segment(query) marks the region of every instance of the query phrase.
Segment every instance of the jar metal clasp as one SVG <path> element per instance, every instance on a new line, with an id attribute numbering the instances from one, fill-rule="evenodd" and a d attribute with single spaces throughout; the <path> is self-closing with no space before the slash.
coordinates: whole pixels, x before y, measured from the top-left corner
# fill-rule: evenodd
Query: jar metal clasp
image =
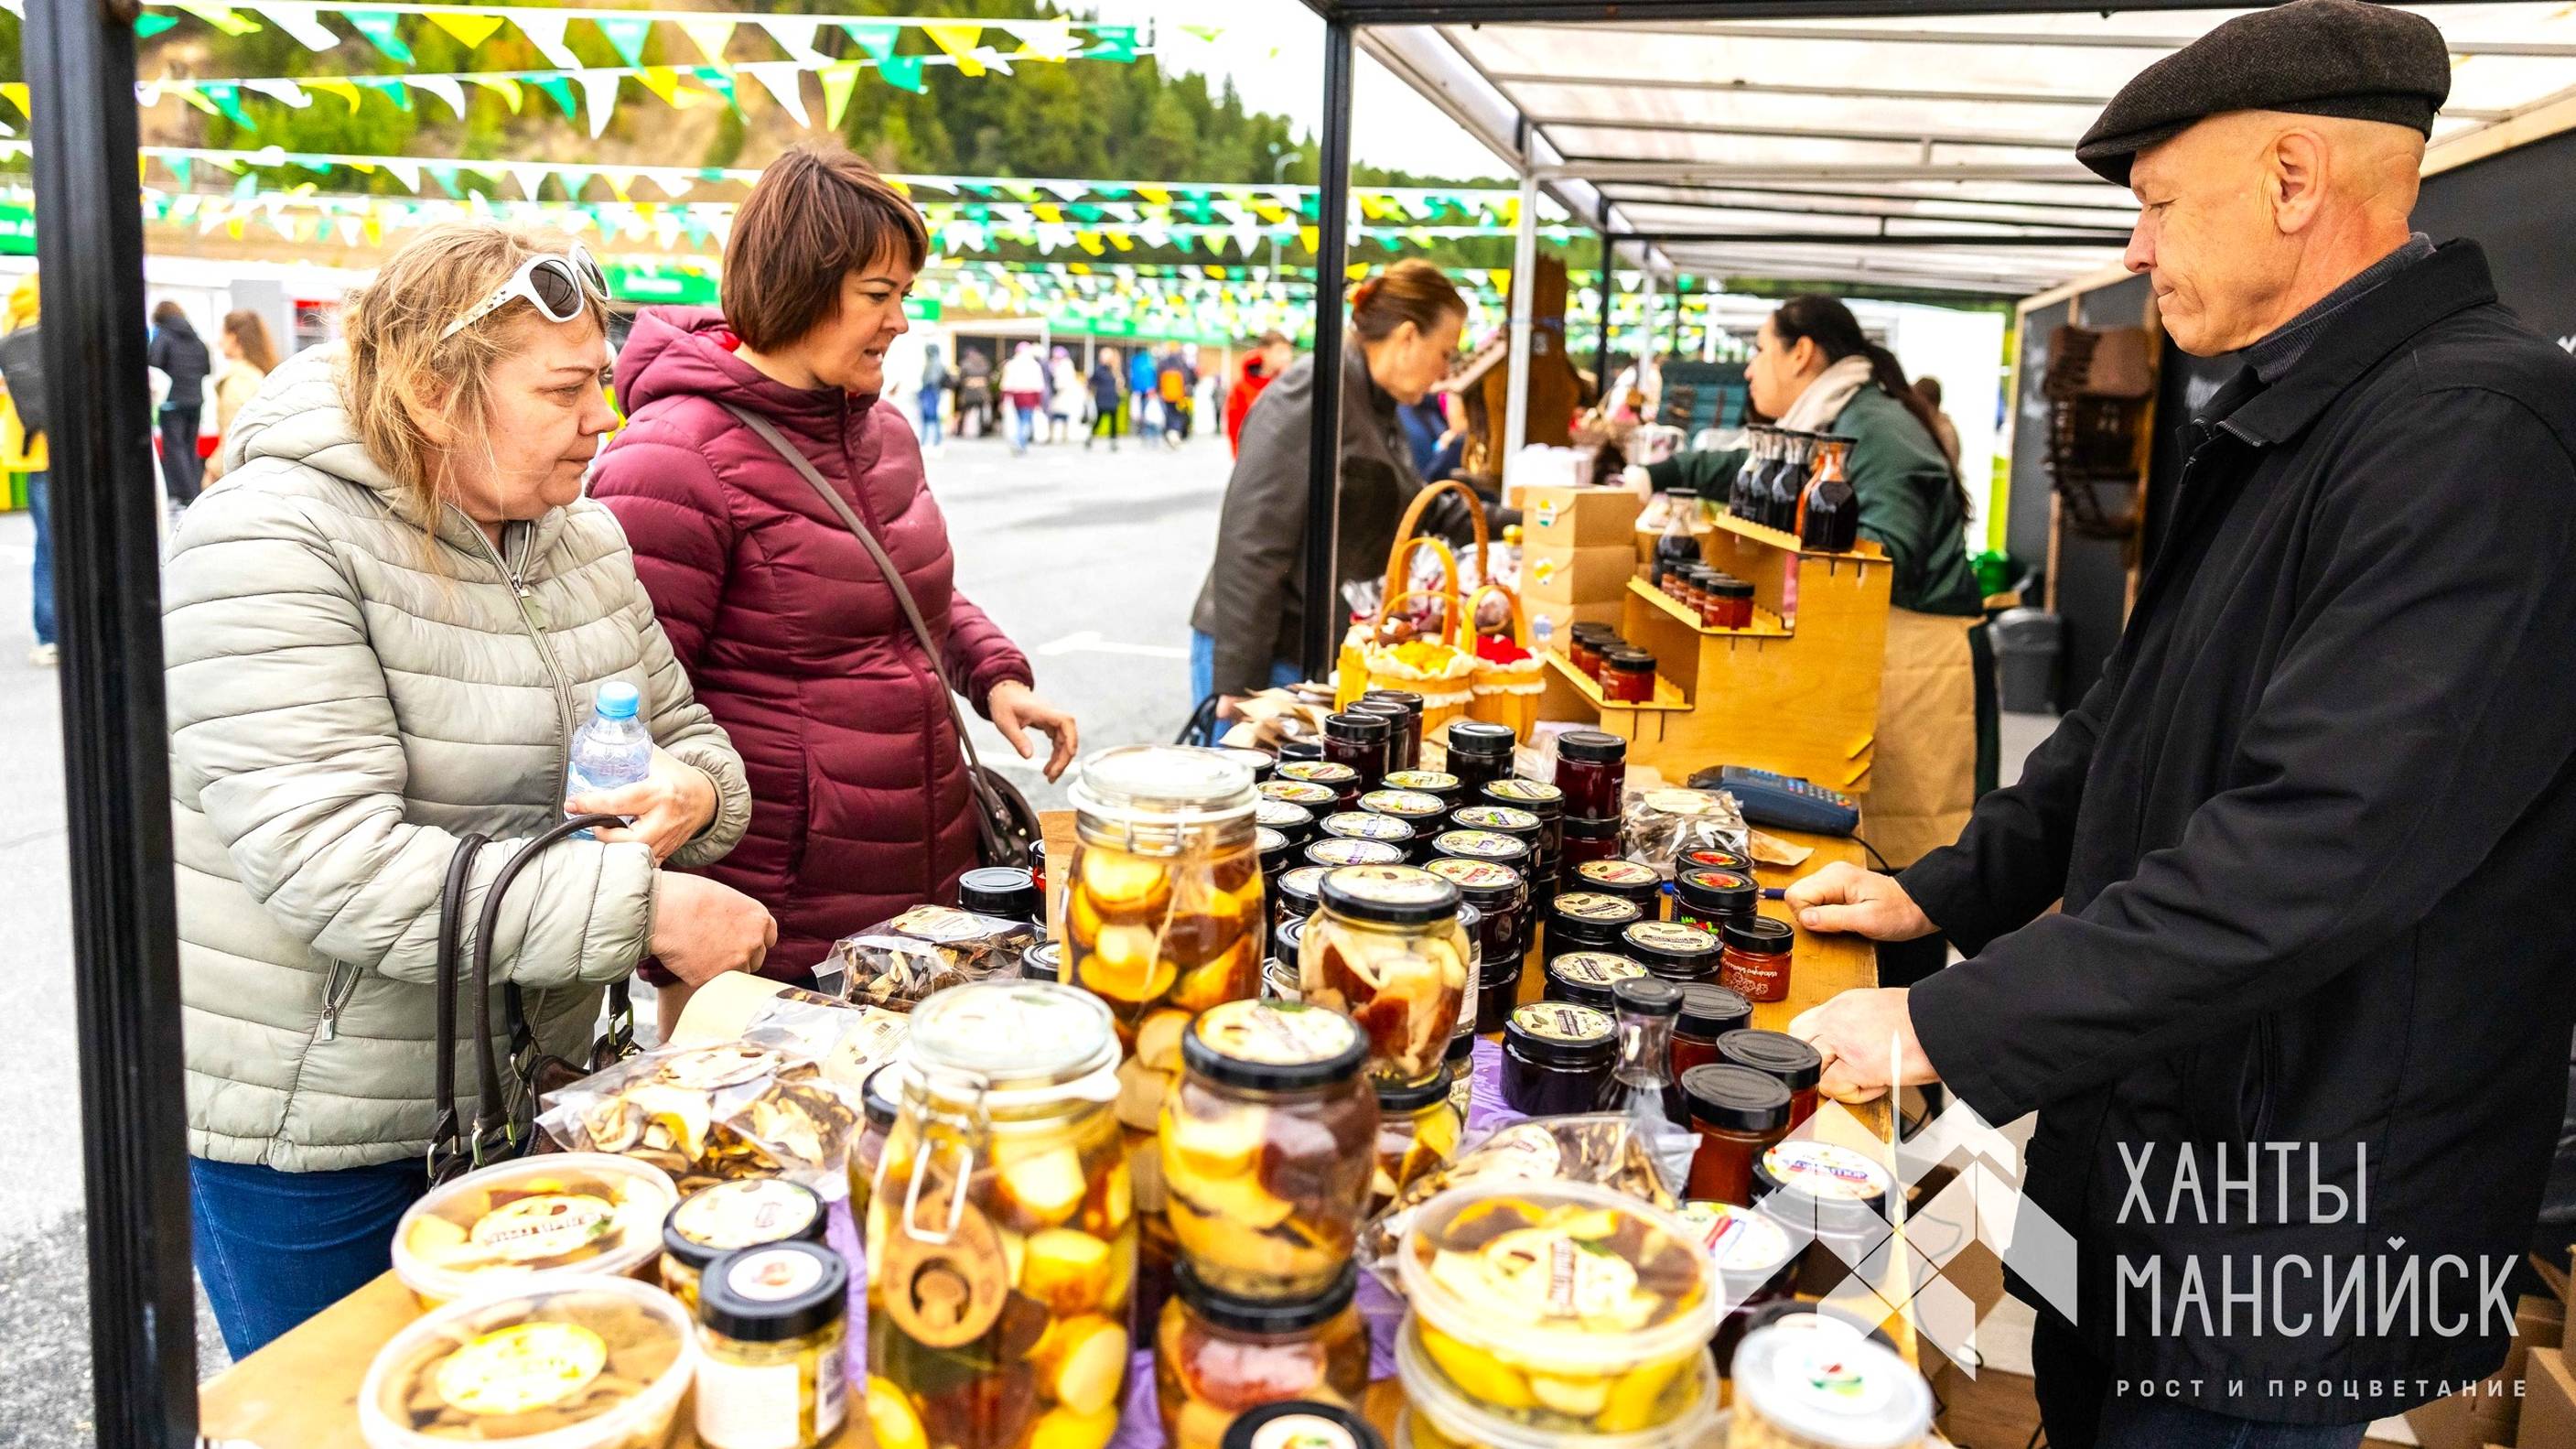
<path id="1" fill-rule="evenodd" d="M 902 1225 L 907 1238 L 944 1247 L 952 1241 L 963 1224 L 977 1152 L 970 1142 L 980 1143 L 991 1131 L 985 1100 L 992 1084 L 984 1074 L 963 1068 L 919 1066 L 925 1104 L 941 1100 L 964 1101 L 966 1138 L 951 1138 L 946 1145 L 955 1157 L 943 1224 L 935 1230 L 926 1230 L 919 1220 L 919 1201 L 930 1164 L 928 1158 L 915 1166 L 906 1189 Z M 929 1111 L 943 1117 L 957 1116 L 930 1106 Z"/>

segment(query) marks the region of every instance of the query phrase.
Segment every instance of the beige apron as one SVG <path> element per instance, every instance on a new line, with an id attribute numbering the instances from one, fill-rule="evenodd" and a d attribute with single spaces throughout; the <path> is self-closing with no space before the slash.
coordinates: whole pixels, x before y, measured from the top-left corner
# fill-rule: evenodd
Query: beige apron
<path id="1" fill-rule="evenodd" d="M 1972 617 L 1930 615 L 1894 607 L 1890 610 L 1873 760 L 1860 833 L 1895 867 L 1902 868 L 1957 838 L 1973 808 L 1977 747 L 1973 663 L 1968 631 L 1980 621 Z"/>

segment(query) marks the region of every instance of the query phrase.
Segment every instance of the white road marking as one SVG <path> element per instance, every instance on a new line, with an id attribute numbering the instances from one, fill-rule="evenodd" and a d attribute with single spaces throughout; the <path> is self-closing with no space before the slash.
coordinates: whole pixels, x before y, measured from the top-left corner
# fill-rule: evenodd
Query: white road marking
<path id="1" fill-rule="evenodd" d="M 1067 635 L 1036 647 L 1032 652 L 1041 656 L 1053 656 L 1076 653 L 1104 653 L 1163 659 L 1186 659 L 1190 653 L 1186 646 L 1139 644 L 1107 640 L 1099 630 L 1086 630 Z"/>

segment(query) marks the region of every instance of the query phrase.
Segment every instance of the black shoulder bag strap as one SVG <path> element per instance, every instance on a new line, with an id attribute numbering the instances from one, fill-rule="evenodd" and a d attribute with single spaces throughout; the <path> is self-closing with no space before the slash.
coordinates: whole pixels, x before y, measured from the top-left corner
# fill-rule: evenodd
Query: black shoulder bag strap
<path id="1" fill-rule="evenodd" d="M 1032 868 L 1036 865 L 1038 823 L 1033 809 L 1009 782 L 981 766 L 964 717 L 946 675 L 943 655 L 907 585 L 883 548 L 856 513 L 804 455 L 764 418 L 729 403 L 725 409 L 781 456 L 814 489 L 866 551 L 892 591 L 913 632 L 940 677 L 940 692 L 966 763 L 983 864 Z"/>
<path id="2" fill-rule="evenodd" d="M 436 1004 L 435 1119 L 426 1159 L 428 1181 L 434 1186 L 449 1180 L 472 1165 L 460 1147 L 461 1112 L 456 1096 L 458 954 L 464 899 L 474 861 L 489 837 L 471 833 L 459 841 L 442 890 L 435 959 Z"/>
<path id="3" fill-rule="evenodd" d="M 545 1062 L 534 1051 L 535 1039 L 516 983 L 504 983 L 506 1021 L 514 1069 L 510 1092 L 504 1093 L 499 1061 L 492 1046 L 492 957 L 503 901 L 519 874 L 550 846 L 583 830 L 625 825 L 620 817 L 594 814 L 569 817 L 531 838 L 496 874 L 484 897 L 472 953 L 471 987 L 475 1003 L 476 1051 L 479 1101 L 466 1149 L 475 1167 L 524 1154 L 531 1144 L 538 1089 L 536 1074 Z M 623 980 L 610 985 L 611 1032 L 621 1019 L 631 1024 L 631 1006 Z"/>

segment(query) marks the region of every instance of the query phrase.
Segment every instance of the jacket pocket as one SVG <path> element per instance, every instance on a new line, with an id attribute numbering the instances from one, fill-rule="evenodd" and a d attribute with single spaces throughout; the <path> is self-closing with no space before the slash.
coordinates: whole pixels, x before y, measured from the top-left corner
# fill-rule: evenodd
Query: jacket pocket
<path id="1" fill-rule="evenodd" d="M 317 1025 L 315 1041 L 330 1042 L 337 1039 L 339 1017 L 354 994 L 361 973 L 358 967 L 350 963 L 334 960 L 327 975 L 321 1011 Z"/>

